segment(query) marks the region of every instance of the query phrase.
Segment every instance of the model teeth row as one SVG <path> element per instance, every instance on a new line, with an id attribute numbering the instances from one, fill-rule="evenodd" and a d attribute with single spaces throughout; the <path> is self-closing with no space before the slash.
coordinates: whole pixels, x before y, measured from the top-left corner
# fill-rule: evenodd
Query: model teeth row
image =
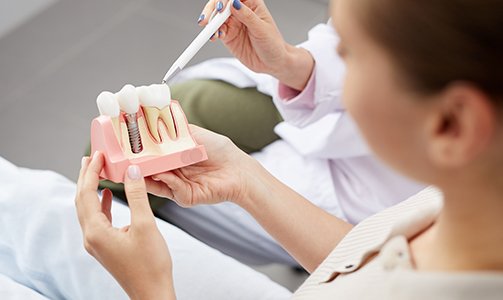
<path id="1" fill-rule="evenodd" d="M 169 86 L 165 84 L 153 84 L 149 86 L 145 86 L 135 87 L 130 84 L 126 84 L 119 92 L 115 93 L 105 91 L 99 94 L 97 98 L 97 104 L 100 114 L 114 118 L 118 118 L 122 110 L 126 114 L 136 114 L 139 110 L 141 104 L 145 118 L 151 133 L 158 143 L 161 141 L 158 129 L 159 118 L 163 121 L 171 138 L 176 138 L 176 132 L 170 108 L 171 94 Z"/>

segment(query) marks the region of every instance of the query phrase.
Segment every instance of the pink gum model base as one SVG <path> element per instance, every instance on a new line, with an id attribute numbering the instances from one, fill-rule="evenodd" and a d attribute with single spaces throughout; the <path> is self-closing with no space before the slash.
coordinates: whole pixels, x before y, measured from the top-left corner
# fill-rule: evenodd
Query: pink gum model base
<path id="1" fill-rule="evenodd" d="M 115 133 L 111 118 L 107 116 L 99 116 L 92 121 L 91 130 L 91 153 L 99 151 L 103 154 L 105 161 L 104 167 L 100 175 L 101 179 L 106 179 L 118 183 L 123 182 L 125 173 L 128 167 L 133 164 L 138 165 L 143 176 L 148 176 L 172 170 L 197 163 L 208 159 L 204 146 L 198 145 L 192 137 L 196 146 L 190 149 L 159 156 L 148 156 L 128 159 L 125 155 Z M 178 102 L 173 100 L 170 105 L 179 105 Z M 139 116 L 143 116 L 142 108 L 138 111 Z M 184 123 L 187 127 L 187 121 L 185 117 Z M 124 119 L 121 115 L 120 120 Z"/>

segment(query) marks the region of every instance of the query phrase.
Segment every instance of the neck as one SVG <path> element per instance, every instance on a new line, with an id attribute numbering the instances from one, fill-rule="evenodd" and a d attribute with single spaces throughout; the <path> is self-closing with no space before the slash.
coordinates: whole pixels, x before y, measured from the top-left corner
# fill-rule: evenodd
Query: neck
<path id="1" fill-rule="evenodd" d="M 477 270 L 494 271 L 503 271 L 503 184 L 495 180 L 491 182 L 487 180 L 480 180 L 476 186 L 471 180 L 469 184 L 460 184 L 460 181 L 450 187 L 445 186 L 442 188 L 444 195 L 444 206 L 435 224 L 412 242 L 411 246 L 416 263 L 418 269 L 429 270 L 456 271 L 473 271 Z"/>

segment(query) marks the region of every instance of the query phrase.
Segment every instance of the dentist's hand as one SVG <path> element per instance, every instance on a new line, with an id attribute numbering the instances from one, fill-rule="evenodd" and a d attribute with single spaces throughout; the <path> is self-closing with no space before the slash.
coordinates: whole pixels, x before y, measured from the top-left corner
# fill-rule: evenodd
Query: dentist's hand
<path id="1" fill-rule="evenodd" d="M 104 160 L 102 155 L 98 153 L 92 159 L 84 158 L 78 181 L 77 195 L 75 200 L 79 221 L 83 232 L 85 248 L 93 256 L 113 275 L 131 299 L 175 299 L 172 276 L 172 261 L 166 244 L 156 225 L 154 217 L 148 202 L 145 184 L 138 167 L 132 165 L 128 170 L 125 180 L 125 190 L 131 212 L 131 225 L 121 228 L 114 228 L 111 223 L 112 219 L 111 211 L 112 199 L 112 194 L 110 190 L 104 190 L 101 202 L 97 195 L 99 176 L 103 166 Z"/>
<path id="2" fill-rule="evenodd" d="M 214 9 L 221 11 L 227 5 L 228 1 L 232 1 L 231 16 L 221 27 L 212 39 L 220 38 L 232 54 L 250 69 L 256 72 L 269 74 L 275 77 L 281 82 L 297 90 L 303 90 L 312 72 L 314 65 L 314 61 L 311 55 L 307 50 L 295 47 L 285 42 L 277 26 L 263 0 L 209 0 L 198 20 L 199 25 L 204 26 L 208 24 L 211 14 Z"/>
<path id="3" fill-rule="evenodd" d="M 150 178 L 146 178 L 148 192 L 160 196 L 172 199 L 180 206 L 185 207 L 201 204 L 213 204 L 229 200 L 237 203 L 248 193 L 252 175 L 254 171 L 253 167 L 257 164 L 255 160 L 243 152 L 226 137 L 196 126 L 190 125 L 191 132 L 197 143 L 205 146 L 209 159 L 199 163 L 179 169 L 155 175 Z"/>

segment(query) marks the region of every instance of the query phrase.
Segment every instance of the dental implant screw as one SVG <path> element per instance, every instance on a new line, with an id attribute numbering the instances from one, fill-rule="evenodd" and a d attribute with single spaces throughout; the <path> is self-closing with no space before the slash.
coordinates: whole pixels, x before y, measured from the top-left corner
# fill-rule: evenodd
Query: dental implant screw
<path id="1" fill-rule="evenodd" d="M 125 114 L 126 120 L 127 130 L 128 128 L 129 139 L 131 147 L 133 153 L 140 153 L 143 149 L 138 123 L 137 122 L 136 113 L 134 114 Z"/>

